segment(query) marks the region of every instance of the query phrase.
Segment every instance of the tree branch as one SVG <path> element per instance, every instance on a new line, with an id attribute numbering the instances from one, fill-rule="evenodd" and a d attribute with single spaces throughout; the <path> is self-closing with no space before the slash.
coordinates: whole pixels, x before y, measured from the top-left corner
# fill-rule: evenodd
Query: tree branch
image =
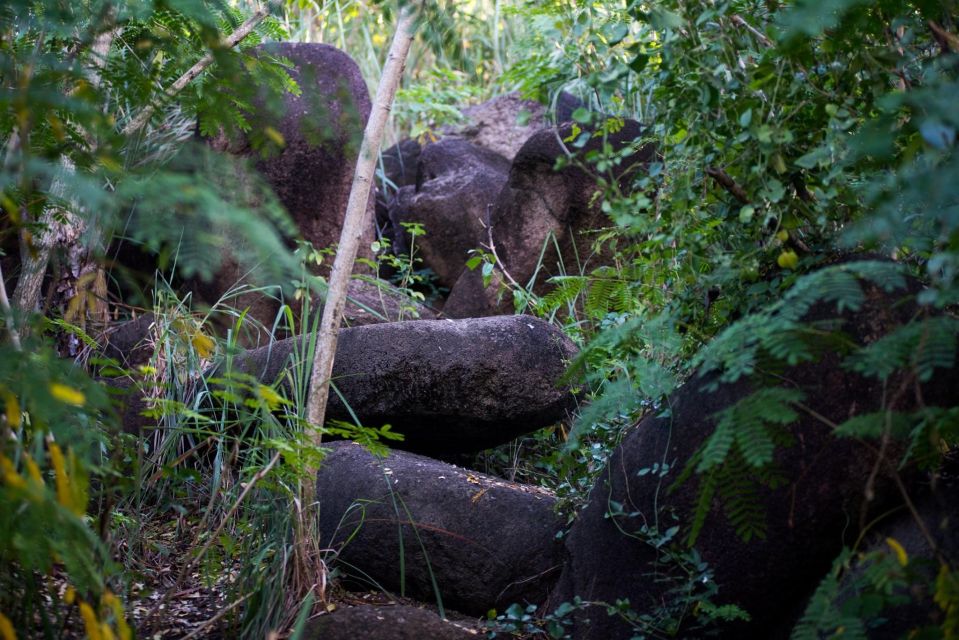
<path id="1" fill-rule="evenodd" d="M 266 476 L 279 460 L 281 455 L 278 450 L 266 465 L 262 468 L 248 481 L 235 502 L 221 520 L 218 526 L 208 537 L 207 541 L 197 554 L 181 569 L 173 587 L 165 592 L 163 596 L 150 610 L 144 618 L 144 624 L 152 619 L 159 611 L 175 590 L 179 588 L 186 576 L 201 560 L 213 544 L 219 542 L 219 535 L 259 480 Z"/>
<path id="2" fill-rule="evenodd" d="M 19 334 L 16 328 L 10 303 L 8 298 L 2 270 L 2 266 L 0 266 L 0 307 L 3 313 L 6 326 L 12 344 L 17 351 L 21 351 L 22 348 Z"/>
<path id="3" fill-rule="evenodd" d="M 743 27 L 753 35 L 765 46 L 770 48 L 774 46 L 774 44 L 767 36 L 747 22 L 739 14 L 733 14 L 731 17 L 731 21 L 736 25 Z"/>
<path id="4" fill-rule="evenodd" d="M 721 186 L 738 200 L 742 204 L 749 204 L 749 199 L 745 191 L 731 176 L 721 169 L 710 166 L 705 171 L 708 176 L 712 178 Z"/>
<path id="5" fill-rule="evenodd" d="M 173 98 L 214 62 L 213 54 L 207 54 L 202 58 L 164 91 L 165 99 Z M 265 7 L 259 7 L 252 16 L 233 32 L 223 43 L 223 47 L 228 49 L 235 46 L 249 35 L 259 23 L 265 19 L 268 13 Z M 157 109 L 157 104 L 152 104 L 143 109 L 122 131 L 123 135 L 128 136 L 137 132 L 147 124 Z"/>
<path id="6" fill-rule="evenodd" d="M 929 20 L 928 24 L 940 46 L 946 52 L 959 52 L 959 37 L 951 33 L 933 20 Z"/>

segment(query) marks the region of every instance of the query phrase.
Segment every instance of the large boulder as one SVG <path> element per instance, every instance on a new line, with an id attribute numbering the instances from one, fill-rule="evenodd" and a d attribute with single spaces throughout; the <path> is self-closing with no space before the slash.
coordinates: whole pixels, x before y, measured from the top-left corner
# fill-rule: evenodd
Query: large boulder
<path id="1" fill-rule="evenodd" d="M 300 96 L 288 92 L 284 97 L 280 120 L 275 120 L 274 110 L 262 105 L 255 105 L 249 117 L 253 123 L 271 126 L 282 139 L 282 146 L 264 157 L 246 138 L 229 139 L 221 135 L 210 142 L 215 149 L 253 158 L 255 168 L 265 179 L 289 213 L 301 235 L 319 249 L 333 246 L 339 239 L 363 131 L 371 109 L 367 86 L 356 63 L 345 53 L 329 45 L 300 43 L 268 43 L 257 48 L 259 53 L 285 58 L 293 64 L 289 72 L 301 90 Z M 209 282 L 193 282 L 193 292 L 207 304 L 214 304 L 239 283 L 262 283 L 261 268 L 243 267 L 230 255 L 226 255 L 219 273 Z M 229 304 L 240 309 L 249 308 L 251 318 L 268 327 L 273 323 L 280 305 L 278 288 L 271 296 L 259 291 L 243 293 L 232 298 Z M 375 199 L 370 195 L 368 225 L 362 230 L 359 257 L 372 258 L 370 246 L 374 237 L 373 210 Z M 246 344 L 256 343 L 254 337 L 245 339 Z"/>
<path id="2" fill-rule="evenodd" d="M 464 140 L 445 139 L 426 146 L 420 155 L 415 186 L 402 187 L 390 207 L 389 215 L 394 231 L 397 249 L 405 253 L 409 250 L 411 239 L 402 227 L 403 223 L 422 223 L 427 233 L 415 238 L 415 244 L 426 265 L 432 269 L 441 285 L 451 288 L 463 271 L 469 251 L 485 243 L 489 212 L 496 195 L 505 186 L 510 163 L 500 155 L 473 145 Z"/>
<path id="3" fill-rule="evenodd" d="M 116 361 L 124 368 L 131 369 L 147 364 L 155 354 L 162 359 L 168 358 L 170 350 L 183 352 L 196 346 L 190 344 L 195 336 L 204 335 L 188 320 L 174 320 L 172 326 L 165 326 L 163 318 L 149 313 L 106 329 L 100 338 L 102 355 Z M 402 291 L 382 280 L 361 276 L 351 280 L 348 286 L 342 326 L 355 327 L 378 323 L 395 322 L 413 319 L 435 319 L 434 311 L 406 295 Z M 117 405 L 124 430 L 129 433 L 136 433 L 142 429 L 149 430 L 156 427 L 156 419 L 143 416 L 142 412 L 150 408 L 160 392 L 145 381 L 135 376 L 106 380 L 108 386 L 116 390 Z M 319 322 L 318 315 L 322 313 L 323 301 L 317 298 L 314 302 L 315 313 L 309 321 Z M 276 347 L 288 357 L 290 352 L 282 347 Z M 270 352 L 270 347 L 266 346 L 263 351 Z"/>
<path id="4" fill-rule="evenodd" d="M 518 92 L 512 92 L 463 109 L 464 122 L 442 127 L 438 130 L 439 139 L 466 141 L 478 148 L 492 152 L 511 162 L 525 142 L 535 133 L 551 126 L 551 122 L 561 123 L 570 121 L 574 110 L 583 103 L 565 91 L 557 95 L 553 104 L 548 106 L 535 101 L 522 99 Z M 420 140 L 403 140 L 384 151 L 381 155 L 384 181 L 377 193 L 376 218 L 382 234 L 391 239 L 403 232 L 389 218 L 389 207 L 402 187 L 420 184 L 417 178 L 420 157 L 424 146 Z M 448 172 L 442 168 L 436 169 L 436 159 L 442 160 L 442 155 L 433 160 L 433 174 Z M 493 198 L 499 192 L 497 188 L 488 198 Z"/>
<path id="5" fill-rule="evenodd" d="M 940 637 L 933 629 L 940 630 L 947 619 L 946 611 L 935 600 L 938 573 L 945 563 L 953 571 L 959 558 L 959 538 L 954 531 L 959 516 L 959 476 L 940 475 L 935 484 L 911 496 L 915 509 L 914 513 L 906 509 L 876 524 L 875 529 L 852 557 L 836 583 L 828 582 L 810 603 L 798 626 L 805 632 L 832 633 L 836 626 L 834 621 L 841 615 L 851 635 L 861 631 L 871 640 L 897 640 L 903 638 Z M 959 460 L 952 454 L 950 474 L 956 474 Z M 823 611 L 824 605 L 834 610 L 832 617 Z M 899 545 L 906 555 L 900 555 L 894 545 Z"/>
<path id="6" fill-rule="evenodd" d="M 375 457 L 357 443 L 336 442 L 322 462 L 317 481 L 322 544 L 337 552 L 335 561 L 349 583 L 361 586 L 380 585 L 427 602 L 441 600 L 444 606 L 469 614 L 482 615 L 492 608 L 502 609 L 514 602 L 540 603 L 544 600 L 560 569 L 561 543 L 556 539 L 564 521 L 554 512 L 555 498 L 537 487 L 514 484 L 414 454 L 395 451 L 385 458 Z"/>
<path id="7" fill-rule="evenodd" d="M 420 143 L 415 140 L 407 139 L 399 142 L 381 153 L 381 168 L 383 175 L 383 180 L 379 182 L 376 191 L 376 220 L 380 234 L 393 241 L 395 234 L 395 230 L 389 218 L 389 206 L 399 190 L 405 186 L 415 185 L 419 159 L 422 149 Z"/>
<path id="8" fill-rule="evenodd" d="M 268 43 L 260 46 L 259 51 L 287 59 L 293 64 L 290 74 L 300 87 L 301 95 L 285 94 L 282 119 L 270 123 L 283 139 L 283 146 L 276 155 L 256 158 L 255 167 L 266 179 L 290 214 L 303 236 L 318 248 L 327 248 L 338 241 L 351 186 L 360 143 L 371 108 L 368 90 L 358 66 L 349 55 L 329 45 L 310 43 Z M 230 142 L 230 151 L 252 153 L 246 141 Z M 364 232 L 367 248 L 373 237 L 372 223 Z"/>
<path id="9" fill-rule="evenodd" d="M 603 256 L 594 256 L 591 246 L 595 238 L 586 233 L 609 225 L 609 221 L 602 209 L 597 176 L 573 161 L 557 172 L 556 161 L 567 158 L 571 151 L 563 141 L 571 137 L 571 124 L 559 128 L 540 131 L 527 140 L 517 155 L 510 170 L 508 182 L 496 199 L 491 216 L 492 236 L 498 262 L 514 281 L 525 287 L 536 275 L 537 291 L 544 292 L 544 283 L 551 276 L 590 270 L 603 263 Z M 495 283 L 480 297 L 475 292 L 484 289 L 479 271 L 464 271 L 452 290 L 443 312 L 450 317 L 476 317 L 512 311 L 499 298 Z M 643 128 L 636 122 L 628 119 L 616 133 L 594 135 L 577 154 L 579 160 L 607 145 L 614 151 L 629 150 L 639 140 Z M 604 178 L 611 182 L 619 182 L 621 189 L 628 191 L 632 178 L 654 155 L 653 146 L 645 145 L 624 154 L 620 163 L 614 166 Z"/>
<path id="10" fill-rule="evenodd" d="M 393 605 L 391 606 L 357 606 L 338 610 L 329 615 L 323 615 L 308 622 L 301 637 L 305 640 L 355 640 L 361 638 L 366 640 L 467 640 L 477 636 L 462 626 L 440 618 L 437 614 L 427 610 L 410 606 Z"/>
<path id="11" fill-rule="evenodd" d="M 151 333 L 155 320 L 154 313 L 145 313 L 135 318 L 111 325 L 105 328 L 99 337 L 100 351 L 103 356 L 115 361 L 124 368 L 131 368 L 146 364 L 156 349 L 156 339 Z"/>
<path id="12" fill-rule="evenodd" d="M 350 406 L 365 426 L 378 427 L 388 423 L 406 439 L 395 446 L 432 455 L 472 452 L 505 443 L 521 435 L 564 419 L 573 406 L 573 394 L 560 380 L 576 348 L 562 332 L 544 321 L 528 316 L 514 316 L 461 321 L 435 320 L 408 321 L 341 329 L 333 368 L 333 381 L 346 403 L 335 393 L 330 393 L 327 417 L 351 422 Z M 307 374 L 311 368 L 302 338 L 292 338 L 235 356 L 234 369 L 270 382 L 281 378 L 290 367 L 302 367 Z"/>
<path id="13" fill-rule="evenodd" d="M 565 91 L 558 94 L 554 105 L 548 106 L 532 100 L 523 99 L 518 92 L 511 92 L 491 99 L 483 103 L 462 109 L 465 122 L 445 127 L 440 131 L 442 135 L 464 139 L 477 146 L 494 152 L 510 160 L 514 159 L 523 144 L 534 134 L 550 126 L 551 122 L 562 123 L 570 121 L 574 110 L 582 104 L 579 100 Z"/>
<path id="14" fill-rule="evenodd" d="M 859 375 L 842 366 L 842 357 L 823 344 L 820 361 L 782 368 L 771 359 L 761 365 L 765 383 L 804 392 L 803 408 L 797 408 L 798 419 L 786 428 L 793 445 L 777 447 L 774 460 L 778 481 L 758 488 L 734 475 L 720 480 L 695 547 L 711 571 L 702 588 L 712 581 L 720 588 L 716 603 L 737 603 L 752 616 L 751 624 L 728 630 L 728 637 L 771 637 L 823 577 L 844 543 L 852 544 L 872 515 L 896 505 L 901 496 L 892 475 L 905 448 L 899 446 L 879 447 L 874 442 L 834 437 L 834 427 L 852 417 L 886 408 L 905 411 L 915 408 L 917 396 L 929 403 L 954 402 L 955 370 L 942 374 L 921 392 L 893 393 L 908 380 L 894 377 L 886 383 Z M 563 575 L 549 602 L 552 607 L 578 596 L 586 601 L 611 603 L 627 598 L 633 611 L 655 615 L 664 611 L 678 592 L 670 590 L 690 578 L 676 575 L 677 563 L 666 561 L 654 542 L 674 525 L 680 527 L 675 546 L 687 535 L 703 488 L 703 476 L 696 475 L 672 489 L 678 475 L 715 429 L 718 414 L 754 392 L 761 381 L 758 377 L 720 385 L 714 375 L 695 376 L 666 403 L 669 410 L 648 416 L 627 432 L 592 491 L 589 502 L 572 527 L 566 543 L 568 558 Z M 914 317 L 917 305 L 901 290 L 892 295 L 870 286 L 861 310 L 839 314 L 834 305 L 815 305 L 805 319 L 840 329 L 846 338 L 866 344 Z M 619 617 L 609 617 L 603 609 L 587 607 L 573 615 L 575 639 L 630 638 L 633 632 Z M 757 508 L 766 525 L 765 536 L 743 543 L 731 519 L 749 516 Z M 907 484 L 912 476 L 908 469 L 898 472 Z M 696 616 L 687 616 L 684 622 L 694 626 Z M 686 637 L 697 635 L 694 629 L 686 628 Z"/>

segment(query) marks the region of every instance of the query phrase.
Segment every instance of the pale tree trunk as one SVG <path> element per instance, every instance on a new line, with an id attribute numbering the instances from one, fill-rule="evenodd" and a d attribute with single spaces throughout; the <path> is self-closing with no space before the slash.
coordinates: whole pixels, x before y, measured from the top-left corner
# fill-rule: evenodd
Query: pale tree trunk
<path id="1" fill-rule="evenodd" d="M 314 430 L 310 438 L 316 447 L 320 446 L 338 334 L 347 297 L 347 288 L 363 232 L 371 222 L 368 215 L 368 201 L 383 134 L 402 75 L 414 34 L 414 11 L 410 6 L 402 9 L 363 137 L 339 242 L 330 277 L 315 352 L 308 396 L 307 419 Z M 301 537 L 314 529 L 310 524 L 316 521 L 315 487 L 316 469 L 308 468 L 303 481 L 303 508 L 305 519 L 300 525 L 298 548 L 304 551 L 309 548 L 314 560 L 302 562 L 301 567 L 316 573 L 313 579 L 322 582 L 324 571 L 315 540 L 311 542 Z"/>
<path id="2" fill-rule="evenodd" d="M 347 288 L 361 238 L 366 227 L 370 224 L 368 202 L 380 146 L 394 97 L 399 85 L 413 36 L 414 14 L 410 9 L 404 9 L 401 14 L 368 122 L 365 130 L 335 258 L 329 280 L 313 364 L 306 419 L 317 428 L 323 426 L 339 326 L 342 320 Z M 314 441 L 318 447 L 321 442 L 321 430 L 316 430 Z"/>
<path id="3" fill-rule="evenodd" d="M 61 211 L 58 220 L 56 207 L 49 206 L 44 209 L 39 222 L 44 231 L 42 237 L 29 241 L 21 235 L 21 272 L 14 295 L 14 305 L 25 313 L 37 310 L 43 281 L 54 246 L 78 242 L 85 229 L 83 218 L 66 211 Z M 90 72 L 90 81 L 95 88 L 101 86 L 101 72 L 105 64 L 117 30 L 109 30 L 97 36 L 92 46 L 93 66 Z M 54 178 L 50 188 L 50 196 L 55 200 L 61 200 L 66 194 L 63 175 L 75 173 L 75 165 L 67 156 L 62 159 L 61 174 Z M 95 143 L 90 136 L 86 134 L 87 143 L 95 148 Z M 76 276 L 80 275 L 78 266 Z"/>

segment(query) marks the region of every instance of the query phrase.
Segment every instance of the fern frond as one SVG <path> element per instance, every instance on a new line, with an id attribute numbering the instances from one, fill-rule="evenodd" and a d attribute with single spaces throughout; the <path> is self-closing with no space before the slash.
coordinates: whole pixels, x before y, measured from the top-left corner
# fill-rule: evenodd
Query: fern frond
<path id="1" fill-rule="evenodd" d="M 946 408 L 934 407 L 926 407 L 919 411 L 911 423 L 915 425 L 909 435 L 909 444 L 906 452 L 903 457 L 902 465 L 911 460 L 915 460 L 921 468 L 930 469 L 934 468 L 939 464 L 946 449 L 945 443 L 954 443 L 959 441 L 959 407 Z"/>
<path id="2" fill-rule="evenodd" d="M 714 469 L 706 473 L 702 480 L 697 497 L 697 502 L 695 506 L 688 536 L 686 542 L 689 547 L 693 547 L 705 523 L 706 518 L 712 507 L 713 500 L 717 491 L 720 473 Z M 682 475 L 676 484 L 683 480 Z"/>
<path id="3" fill-rule="evenodd" d="M 796 364 L 812 359 L 812 353 L 804 341 L 805 336 L 802 321 L 816 303 L 834 304 L 838 312 L 859 309 L 865 300 L 862 282 L 870 282 L 889 292 L 906 288 L 902 266 L 894 263 L 874 261 L 861 261 L 827 267 L 800 277 L 779 301 L 760 311 L 749 315 L 729 327 L 718 336 L 693 359 L 693 366 L 698 368 L 701 376 L 714 371 L 722 372 L 712 387 L 724 382 L 733 382 L 753 373 L 761 350 L 789 364 Z"/>
<path id="4" fill-rule="evenodd" d="M 537 306 L 539 311 L 544 314 L 548 314 L 561 308 L 573 302 L 582 292 L 588 286 L 588 279 L 584 276 L 555 276 L 548 281 L 556 286 L 549 293 L 541 298 Z"/>
<path id="5" fill-rule="evenodd" d="M 759 492 L 759 482 L 749 471 L 743 463 L 747 461 L 735 456 L 720 469 L 718 476 L 718 482 L 723 512 L 733 526 L 738 537 L 745 542 L 755 538 L 765 539 L 767 528 L 764 508 Z"/>
<path id="6" fill-rule="evenodd" d="M 702 476 L 700 487 L 689 536 L 689 544 L 693 544 L 702 527 L 717 489 L 722 499 L 723 511 L 743 540 L 765 536 L 766 529 L 765 516 L 758 491 L 760 485 L 775 488 L 785 481 L 772 464 L 775 447 L 792 445 L 792 437 L 783 427 L 795 421 L 799 416 L 791 406 L 804 400 L 804 394 L 798 390 L 773 387 L 758 390 L 716 415 L 716 428 L 699 449 L 689 460 L 670 490 L 689 480 L 694 472 Z"/>
<path id="7" fill-rule="evenodd" d="M 763 422 L 753 416 L 744 416 L 737 426 L 735 433 L 737 447 L 741 452 L 746 463 L 752 467 L 761 467 L 772 462 L 775 445 Z"/>
<path id="8" fill-rule="evenodd" d="M 928 381 L 937 368 L 947 369 L 956 365 L 957 335 L 959 331 L 959 319 L 948 316 L 925 317 L 927 318 L 904 325 L 846 358 L 843 364 L 847 369 L 865 376 L 885 380 L 897 370 L 914 367 L 920 381 Z"/>
<path id="9" fill-rule="evenodd" d="M 725 463 L 727 453 L 731 450 L 734 443 L 743 460 L 753 467 L 762 467 L 772 461 L 772 455 L 775 444 L 769 425 L 788 425 L 798 418 L 796 411 L 790 406 L 801 401 L 805 396 L 800 390 L 772 387 L 759 390 L 719 413 L 716 428 L 703 445 L 701 457 L 696 470 L 701 473 Z"/>
<path id="10" fill-rule="evenodd" d="M 735 421 L 731 419 L 720 420 L 715 430 L 706 441 L 703 446 L 696 472 L 701 474 L 723 464 L 736 439 Z"/>
<path id="11" fill-rule="evenodd" d="M 591 317 L 596 318 L 600 318 L 606 315 L 610 309 L 612 296 L 616 285 L 616 279 L 601 277 L 599 278 L 591 279 L 587 293 L 584 310 Z"/>
<path id="12" fill-rule="evenodd" d="M 835 630 L 841 626 L 841 619 L 834 607 L 840 592 L 839 576 L 847 568 L 852 556 L 851 550 L 845 549 L 835 561 L 829 573 L 820 583 L 813 594 L 800 620 L 794 628 L 790 636 L 791 640 L 820 640 L 820 629 L 830 629 Z"/>

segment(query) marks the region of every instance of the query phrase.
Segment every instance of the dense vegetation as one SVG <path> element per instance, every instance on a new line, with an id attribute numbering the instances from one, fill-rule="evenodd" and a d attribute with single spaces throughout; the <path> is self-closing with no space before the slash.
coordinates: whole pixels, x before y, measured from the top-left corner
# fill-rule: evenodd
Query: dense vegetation
<path id="1" fill-rule="evenodd" d="M 214 152 L 193 137 L 197 120 L 204 135 L 242 131 L 266 155 L 283 143 L 269 123 L 250 122 L 245 112 L 255 97 L 270 106 L 294 86 L 281 58 L 248 55 L 250 47 L 267 40 L 323 41 L 349 52 L 375 86 L 399 7 L 387 2 L 289 2 L 266 9 L 241 3 L 13 0 L 0 7 L 0 252 L 3 327 L 0 354 L 0 638 L 83 628 L 89 637 L 132 637 L 127 606 L 154 568 L 145 559 L 184 552 L 165 535 L 190 539 L 193 554 L 175 569 L 215 583 L 227 571 L 235 626 L 245 638 L 289 628 L 328 596 L 291 558 L 298 500 L 319 455 L 304 433 L 305 371 L 290 395 L 248 379 L 202 380 L 213 355 L 231 353 L 236 331 L 217 334 L 224 321 L 243 323 L 243 310 L 223 306 L 206 315 L 175 295 L 175 279 L 207 276 L 217 269 L 225 236 L 246 238 L 238 259 L 270 265 L 262 283 L 294 292 L 325 287 L 305 266 L 331 253 L 299 244 L 291 221 L 265 185 L 239 179 L 241 159 Z M 924 283 L 915 320 L 865 348 L 849 350 L 846 367 L 883 381 L 902 371 L 923 381 L 955 363 L 959 288 L 959 109 L 959 17 L 953 0 L 715 0 L 495 2 L 423 2 L 418 33 L 389 137 L 425 136 L 462 117 L 457 107 L 513 89 L 551 105 L 562 90 L 580 97 L 568 158 L 597 174 L 609 223 L 594 238 L 614 254 L 611 264 L 588 272 L 570 263 L 545 296 L 535 295 L 533 281 L 510 291 L 517 309 L 558 323 L 584 348 L 569 376 L 584 387 L 583 406 L 570 430 L 561 425 L 479 456 L 479 467 L 556 491 L 572 518 L 622 433 L 644 413 L 663 411 L 663 400 L 696 371 L 711 371 L 731 382 L 776 362 L 792 364 L 816 360 L 818 331 L 803 324 L 803 315 L 817 302 L 858 309 L 866 281 L 885 287 L 912 276 Z M 121 432 L 102 377 L 119 375 L 115 365 L 93 356 L 97 323 L 144 308 L 157 312 L 157 364 L 135 373 L 162 390 L 154 415 L 167 429 L 149 442 Z M 777 425 L 792 421 L 802 398 L 765 389 L 731 408 L 684 475 L 748 486 L 769 479 Z M 909 441 L 907 461 L 934 470 L 959 441 L 959 412 L 924 407 L 906 416 L 886 410 L 839 426 L 837 436 Z M 628 190 L 607 177 L 626 152 L 575 153 L 594 136 L 618 127 L 624 117 L 641 121 L 658 157 Z M 832 603 L 835 575 L 825 581 L 796 637 L 815 637 L 866 623 Z M 959 635 L 959 558 L 941 558 L 932 589 L 947 621 L 922 638 Z M 861 576 L 863 598 L 881 607 L 891 585 L 909 582 L 898 563 L 881 563 Z M 122 237 L 158 255 L 156 275 L 122 267 L 108 250 L 111 238 Z M 421 296 L 436 293 L 413 258 L 397 259 L 378 243 L 381 262 Z M 499 633 L 564 632 L 556 616 L 540 622 L 517 610 L 499 616 Z M 761 512 L 729 509 L 743 538 L 763 537 Z M 175 93 L 168 88 L 206 55 L 213 63 Z M 305 327 L 307 309 L 278 318 L 276 331 Z M 870 252 L 871 259 L 850 271 L 834 266 L 848 252 Z M 254 32 L 231 49 L 222 40 L 253 17 Z M 330 426 L 374 444 L 382 431 Z M 230 410 L 204 413 L 201 398 L 213 395 Z M 700 521 L 672 540 L 694 546 Z M 863 560 L 851 549 L 837 561 L 836 572 Z"/>

